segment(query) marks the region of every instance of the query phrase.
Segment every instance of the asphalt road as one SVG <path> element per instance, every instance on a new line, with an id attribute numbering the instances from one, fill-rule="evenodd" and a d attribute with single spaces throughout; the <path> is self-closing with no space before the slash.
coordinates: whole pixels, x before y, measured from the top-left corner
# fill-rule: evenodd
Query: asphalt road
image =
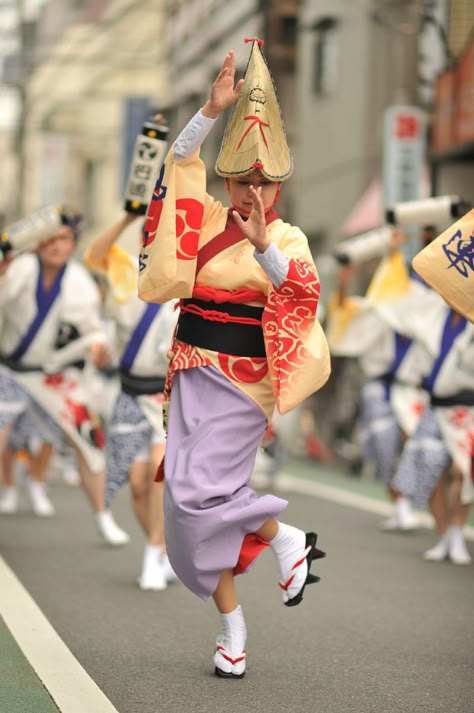
<path id="1" fill-rule="evenodd" d="M 265 551 L 250 573 L 239 578 L 239 589 L 248 629 L 246 677 L 240 681 L 218 679 L 213 675 L 212 652 L 220 621 L 212 603 L 200 601 L 178 583 L 161 593 L 141 592 L 136 585 L 145 540 L 131 514 L 127 489 L 120 492 L 115 505 L 116 520 L 132 534 L 131 544 L 115 550 L 100 543 L 83 491 L 55 482 L 51 491 L 58 513 L 53 519 L 37 519 L 26 510 L 13 517 L 0 517 L 0 554 L 24 585 L 68 647 L 120 713 L 474 713 L 474 566 L 423 563 L 420 554 L 434 542 L 434 533 L 424 529 L 413 535 L 379 533 L 379 515 L 301 494 L 288 494 L 290 504 L 282 520 L 319 533 L 318 545 L 329 553 L 315 568 L 323 581 L 306 589 L 303 604 L 290 610 L 282 605 L 272 553 Z"/>

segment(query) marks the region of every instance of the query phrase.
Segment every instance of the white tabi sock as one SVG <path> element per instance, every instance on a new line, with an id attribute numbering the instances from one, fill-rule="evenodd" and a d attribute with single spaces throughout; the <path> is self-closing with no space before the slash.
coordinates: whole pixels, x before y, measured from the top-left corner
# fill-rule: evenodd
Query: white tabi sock
<path id="1" fill-rule="evenodd" d="M 160 546 L 154 546 L 147 544 L 144 551 L 143 564 L 143 569 L 145 569 L 148 565 L 152 566 L 158 561 L 160 561 L 162 555 L 162 551 Z"/>
<path id="2" fill-rule="evenodd" d="M 467 549 L 464 537 L 463 528 L 459 526 L 452 525 L 448 528 L 449 538 L 449 558 L 453 563 L 462 565 L 471 563 L 472 559 Z"/>
<path id="3" fill-rule="evenodd" d="M 129 535 L 121 529 L 116 523 L 110 510 L 105 510 L 95 513 L 96 522 L 100 533 L 109 544 L 117 546 L 119 545 L 123 545 L 129 542 Z"/>
<path id="4" fill-rule="evenodd" d="M 293 526 L 285 524 L 280 522 L 277 534 L 269 543 L 277 562 L 281 585 L 287 583 L 291 576 L 295 575 L 287 590 L 283 590 L 283 598 L 285 602 L 289 599 L 293 598 L 301 589 L 306 579 L 308 569 L 306 560 L 294 570 L 294 565 L 304 556 L 306 545 L 306 536 L 305 532 Z"/>
<path id="5" fill-rule="evenodd" d="M 144 552 L 142 567 L 142 571 L 138 582 L 141 589 L 148 590 L 161 591 L 165 589 L 167 584 L 162 559 L 162 550 L 160 546 L 152 546 L 147 543 Z"/>
<path id="6" fill-rule="evenodd" d="M 411 501 L 406 496 L 400 496 L 395 501 L 394 506 L 396 519 L 397 519 L 400 529 L 413 529 L 417 526 L 418 522 L 413 512 Z"/>
<path id="7" fill-rule="evenodd" d="M 240 605 L 234 610 L 227 614 L 221 614 L 222 633 L 219 639 L 231 657 L 238 657 L 245 649 L 247 635 L 247 631 L 242 609 Z"/>
<path id="8" fill-rule="evenodd" d="M 1 495 L 0 500 L 0 513 L 7 514 L 16 512 L 18 508 L 18 492 L 16 486 L 5 486 Z"/>
<path id="9" fill-rule="evenodd" d="M 53 505 L 47 495 L 44 483 L 40 482 L 30 481 L 29 490 L 34 512 L 40 516 L 51 516 L 55 514 L 55 510 Z"/>

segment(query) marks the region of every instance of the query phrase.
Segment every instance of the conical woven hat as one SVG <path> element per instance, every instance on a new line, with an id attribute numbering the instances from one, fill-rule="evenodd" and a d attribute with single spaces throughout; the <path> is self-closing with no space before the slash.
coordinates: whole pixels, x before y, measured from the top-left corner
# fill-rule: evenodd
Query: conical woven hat
<path id="1" fill-rule="evenodd" d="M 260 47 L 260 41 L 253 40 L 252 49 L 244 77 L 244 84 L 227 125 L 220 151 L 215 168 L 217 174 L 223 177 L 234 177 L 248 174 L 258 168 L 270 181 L 284 181 L 292 174 L 293 163 L 287 143 L 279 105 L 273 81 Z"/>

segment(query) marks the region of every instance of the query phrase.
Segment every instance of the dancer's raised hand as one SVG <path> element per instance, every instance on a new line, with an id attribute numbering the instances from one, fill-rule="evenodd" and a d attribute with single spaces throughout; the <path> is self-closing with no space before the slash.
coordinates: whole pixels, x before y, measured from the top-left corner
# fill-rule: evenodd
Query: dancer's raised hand
<path id="1" fill-rule="evenodd" d="M 207 101 L 202 109 L 202 113 L 209 118 L 216 118 L 223 111 L 233 104 L 237 100 L 245 80 L 241 79 L 234 86 L 235 80 L 235 55 L 231 49 L 226 56 L 222 65 L 221 69 L 212 86 L 210 98 Z"/>

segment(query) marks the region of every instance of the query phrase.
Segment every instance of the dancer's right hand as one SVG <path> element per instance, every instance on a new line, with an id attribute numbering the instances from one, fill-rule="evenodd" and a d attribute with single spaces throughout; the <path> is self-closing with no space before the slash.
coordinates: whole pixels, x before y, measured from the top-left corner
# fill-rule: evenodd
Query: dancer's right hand
<path id="1" fill-rule="evenodd" d="M 244 82 L 241 78 L 234 87 L 235 77 L 235 56 L 232 50 L 227 54 L 223 63 L 221 69 L 212 86 L 210 97 L 202 109 L 202 114 L 208 118 L 217 118 L 220 113 L 232 105 L 237 99 L 240 94 Z"/>

